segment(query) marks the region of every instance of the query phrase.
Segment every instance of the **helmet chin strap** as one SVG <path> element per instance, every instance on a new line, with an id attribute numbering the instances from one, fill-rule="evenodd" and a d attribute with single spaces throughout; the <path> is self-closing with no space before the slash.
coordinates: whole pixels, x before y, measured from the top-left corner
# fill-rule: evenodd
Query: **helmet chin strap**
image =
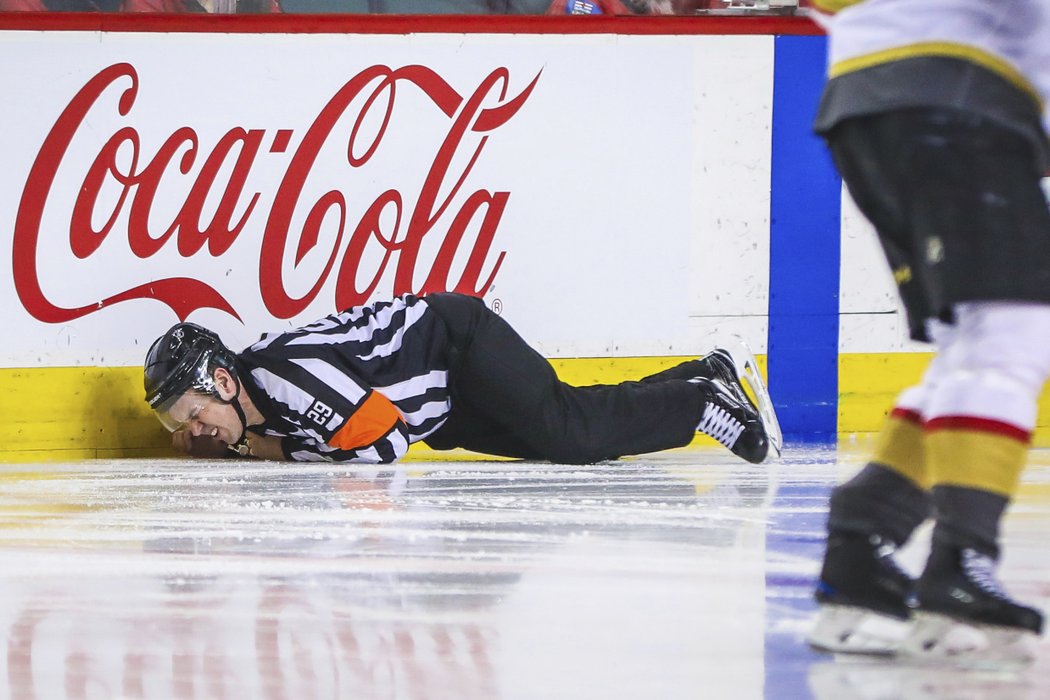
<path id="1" fill-rule="evenodd" d="M 241 432 L 237 440 L 227 447 L 234 452 L 242 456 L 250 456 L 250 448 L 247 442 L 247 422 L 245 413 L 240 403 L 239 398 L 241 391 L 241 385 L 238 378 L 233 377 L 236 384 L 236 394 L 230 399 L 221 401 L 232 406 L 237 414 L 241 424 Z"/>

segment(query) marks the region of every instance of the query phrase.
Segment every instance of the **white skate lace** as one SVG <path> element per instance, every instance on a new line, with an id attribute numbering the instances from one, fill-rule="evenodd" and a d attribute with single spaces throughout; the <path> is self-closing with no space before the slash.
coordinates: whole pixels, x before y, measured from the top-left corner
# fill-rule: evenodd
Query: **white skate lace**
<path id="1" fill-rule="evenodd" d="M 724 409 L 709 401 L 706 405 L 697 430 L 706 434 L 715 439 L 728 448 L 732 448 L 745 428 L 743 424 Z"/>
<path id="2" fill-rule="evenodd" d="M 972 549 L 962 549 L 961 554 L 961 563 L 964 574 L 982 591 L 1002 600 L 1010 600 L 995 576 L 995 561 L 989 556 Z"/>

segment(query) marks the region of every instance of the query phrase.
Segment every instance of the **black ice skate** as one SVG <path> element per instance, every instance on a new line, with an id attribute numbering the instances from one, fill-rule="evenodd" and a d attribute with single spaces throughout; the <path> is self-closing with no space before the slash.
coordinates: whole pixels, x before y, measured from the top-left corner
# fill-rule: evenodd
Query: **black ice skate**
<path id="1" fill-rule="evenodd" d="M 704 393 L 704 400 L 700 423 L 697 430 L 715 439 L 742 458 L 756 464 L 764 461 L 769 452 L 770 440 L 758 409 L 745 397 L 741 397 L 742 390 L 738 385 L 735 389 L 716 379 L 699 378 L 692 380 Z"/>
<path id="2" fill-rule="evenodd" d="M 949 660 L 977 665 L 990 664 L 995 665 L 1005 662 L 1026 663 L 1033 660 L 1035 639 L 1043 630 L 1043 614 L 1036 609 L 1022 605 L 1010 599 L 995 577 L 996 562 L 993 557 L 973 549 L 934 544 L 926 568 L 916 587 L 918 606 L 912 631 L 901 650 L 903 654 L 924 659 Z"/>
<path id="3" fill-rule="evenodd" d="M 732 356 L 728 349 L 717 348 L 695 361 L 697 365 L 697 373 L 693 376 L 700 378 L 717 379 L 728 385 L 732 385 L 739 381 Z"/>
<path id="4" fill-rule="evenodd" d="M 890 655 L 895 653 L 908 632 L 907 622 L 912 615 L 912 594 L 914 582 L 897 564 L 894 558 L 896 547 L 891 541 L 877 534 L 833 532 L 828 536 L 826 553 L 815 597 L 820 607 L 817 622 L 809 637 L 810 646 L 822 651 L 878 655 Z"/>
<path id="5" fill-rule="evenodd" d="M 692 381 L 698 384 L 704 384 L 703 380 L 708 380 L 706 388 L 715 399 L 706 401 L 698 430 L 715 438 L 739 456 L 753 463 L 763 462 L 772 450 L 774 458 L 781 454 L 782 434 L 769 394 L 750 349 L 741 339 L 735 339 L 730 348 L 718 348 L 696 361 L 701 371 Z M 729 394 L 721 401 L 716 397 L 720 394 Z M 723 418 L 723 413 L 730 417 Z"/>

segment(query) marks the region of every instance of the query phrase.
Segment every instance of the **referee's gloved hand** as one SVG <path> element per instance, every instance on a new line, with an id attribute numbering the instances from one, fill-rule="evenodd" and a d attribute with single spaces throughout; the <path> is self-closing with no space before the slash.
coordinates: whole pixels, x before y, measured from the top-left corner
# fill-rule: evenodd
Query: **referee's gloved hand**
<path id="1" fill-rule="evenodd" d="M 172 435 L 172 444 L 175 450 L 193 457 L 202 458 L 223 458 L 231 455 L 226 442 L 208 435 L 194 436 L 189 430 L 177 430 Z"/>

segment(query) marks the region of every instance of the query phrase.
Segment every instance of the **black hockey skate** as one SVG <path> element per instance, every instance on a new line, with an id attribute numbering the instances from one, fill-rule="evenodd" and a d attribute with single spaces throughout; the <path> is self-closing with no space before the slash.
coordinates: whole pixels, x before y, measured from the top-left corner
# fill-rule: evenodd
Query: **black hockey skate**
<path id="1" fill-rule="evenodd" d="M 717 379 L 728 385 L 736 384 L 739 380 L 731 353 L 726 348 L 717 348 L 695 361 L 697 366 L 695 377 L 700 378 Z"/>
<path id="2" fill-rule="evenodd" d="M 815 596 L 820 608 L 817 622 L 808 640 L 812 647 L 822 651 L 879 655 L 890 655 L 895 653 L 908 632 L 907 623 L 912 614 L 914 580 L 898 566 L 894 558 L 896 546 L 881 535 L 832 531 L 828 536 L 826 552 Z"/>
<path id="3" fill-rule="evenodd" d="M 724 348 L 717 348 L 701 358 L 697 361 L 706 368 L 706 375 L 701 375 L 710 378 L 719 379 L 725 383 L 731 383 L 737 381 L 738 377 L 732 355 L 728 349 Z"/>
<path id="4" fill-rule="evenodd" d="M 727 446 L 731 451 L 752 463 L 760 463 L 770 456 L 779 457 L 782 447 L 782 435 L 772 402 L 753 354 L 745 342 L 734 336 L 727 347 L 718 348 L 696 361 L 699 371 L 693 381 L 699 384 L 701 379 L 705 379 L 729 393 L 739 407 L 736 411 L 738 420 L 747 427 L 740 434 L 741 443 L 730 445 L 718 435 L 705 430 L 705 422 L 710 422 L 717 430 L 718 412 L 705 405 L 703 417 L 698 430 L 714 437 Z M 732 439 L 736 427 L 725 435 Z M 754 425 L 756 415 L 758 426 Z"/>
<path id="5" fill-rule="evenodd" d="M 752 463 L 762 463 L 769 453 L 770 440 L 759 411 L 744 394 L 738 384 L 728 385 L 717 379 L 698 378 L 690 380 L 704 392 L 704 400 L 701 417 L 697 430 L 717 440 L 735 454 Z"/>
<path id="6" fill-rule="evenodd" d="M 738 378 L 733 357 L 729 350 L 724 348 L 718 348 L 699 358 L 685 361 L 648 378 L 647 381 L 655 380 L 662 381 L 677 379 L 690 380 L 699 378 L 712 379 L 717 379 L 728 385 L 738 382 Z"/>
<path id="7" fill-rule="evenodd" d="M 969 548 L 959 548 L 935 543 L 925 570 L 918 582 L 916 589 L 918 608 L 912 632 L 902 647 L 902 653 L 919 658 L 955 661 L 974 664 L 1011 662 L 1022 663 L 1030 662 L 1034 657 L 1035 638 L 1043 631 L 1043 616 L 1041 612 L 1011 600 L 995 577 L 996 560 L 991 556 Z"/>

